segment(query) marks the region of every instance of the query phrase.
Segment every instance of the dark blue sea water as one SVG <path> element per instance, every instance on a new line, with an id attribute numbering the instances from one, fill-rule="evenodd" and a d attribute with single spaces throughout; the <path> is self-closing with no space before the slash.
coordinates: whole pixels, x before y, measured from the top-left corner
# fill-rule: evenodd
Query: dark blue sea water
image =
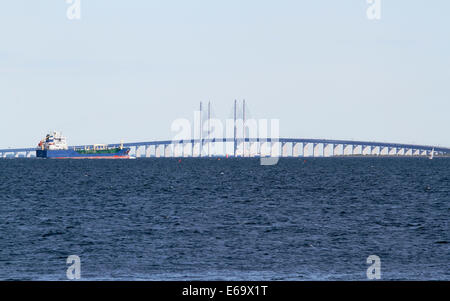
<path id="1" fill-rule="evenodd" d="M 106 161 L 16 159 L 0 161 L 0 279 L 39 280 L 66 280 L 67 256 L 78 255 L 81 259 L 81 280 L 366 280 L 367 257 L 374 254 L 381 258 L 381 279 L 430 280 L 450 280 L 450 159 L 390 158 L 318 158 L 304 159 L 282 159 L 276 166 L 260 166 L 257 159 L 181 159 L 149 159 Z"/>

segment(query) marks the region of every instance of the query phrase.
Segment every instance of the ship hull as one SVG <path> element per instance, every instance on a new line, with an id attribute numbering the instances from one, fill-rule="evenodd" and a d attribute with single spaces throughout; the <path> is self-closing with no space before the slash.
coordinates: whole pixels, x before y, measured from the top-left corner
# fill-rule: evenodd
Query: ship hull
<path id="1" fill-rule="evenodd" d="M 36 157 L 40 158 L 59 159 L 130 159 L 129 153 L 130 149 L 128 148 L 124 148 L 116 152 L 108 153 L 81 153 L 71 149 L 67 150 L 36 150 Z"/>

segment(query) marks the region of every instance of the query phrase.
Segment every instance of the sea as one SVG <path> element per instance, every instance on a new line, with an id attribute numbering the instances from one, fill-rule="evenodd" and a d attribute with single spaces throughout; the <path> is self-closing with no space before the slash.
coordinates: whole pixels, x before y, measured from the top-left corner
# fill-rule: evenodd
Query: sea
<path id="1" fill-rule="evenodd" d="M 343 158 L 329 158 L 281 158 L 276 165 L 261 165 L 258 158 L 154 158 L 130 160 L 76 160 L 8 159 L 0 160 L 0 280 L 68 280 L 68 270 L 76 262 L 67 260 L 73 254 L 79 259 L 80 280 L 274 280 L 367 280 L 374 262 L 368 258 L 376 255 L 381 280 L 450 280 L 450 158 Z"/>

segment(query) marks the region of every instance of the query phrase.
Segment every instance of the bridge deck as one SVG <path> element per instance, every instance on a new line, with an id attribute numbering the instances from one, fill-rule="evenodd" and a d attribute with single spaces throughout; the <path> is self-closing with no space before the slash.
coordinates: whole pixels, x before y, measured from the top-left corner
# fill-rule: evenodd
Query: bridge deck
<path id="1" fill-rule="evenodd" d="M 297 143 L 329 144 L 340 145 L 344 145 L 363 146 L 399 148 L 427 151 L 433 151 L 448 154 L 450 154 L 450 148 L 437 146 L 423 145 L 392 143 L 368 141 L 339 140 L 325 139 L 292 138 L 281 138 L 277 139 L 271 138 L 264 139 L 260 138 L 246 138 L 244 142 L 264 142 Z M 128 147 L 133 147 L 157 145 L 164 145 L 186 143 L 199 143 L 201 139 L 191 139 L 189 140 L 168 140 L 156 141 L 140 142 L 124 143 L 123 146 Z M 35 151 L 35 148 L 9 148 L 7 149 L 0 149 L 0 153 L 7 153 L 30 152 Z M 233 142 L 236 140 L 232 138 L 215 138 L 213 139 L 202 139 L 202 143 L 217 142 Z M 80 145 L 76 146 L 69 146 L 78 148 L 83 146 L 93 147 L 93 145 Z M 237 138 L 236 142 L 240 143 L 244 140 Z M 118 146 L 121 144 L 109 144 L 112 146 Z"/>

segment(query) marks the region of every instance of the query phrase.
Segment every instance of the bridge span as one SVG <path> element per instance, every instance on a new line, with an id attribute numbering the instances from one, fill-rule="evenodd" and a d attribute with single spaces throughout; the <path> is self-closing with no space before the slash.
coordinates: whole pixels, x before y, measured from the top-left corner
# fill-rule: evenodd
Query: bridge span
<path id="1" fill-rule="evenodd" d="M 326 157 L 349 156 L 409 156 L 413 157 L 428 156 L 433 152 L 435 156 L 450 156 L 450 148 L 435 146 L 365 141 L 295 138 L 281 138 L 277 139 L 271 138 L 215 138 L 213 139 L 200 139 L 155 141 L 123 143 L 123 147 L 130 147 L 137 158 L 144 157 L 168 158 L 189 157 L 216 157 L 220 156 L 239 157 Z M 30 158 L 35 157 L 35 148 L 11 148 L 7 149 L 0 149 L 0 158 L 17 158 L 21 157 Z M 70 148 L 81 148 L 85 147 L 92 148 L 94 145 L 84 145 L 82 146 L 70 146 Z M 118 146 L 121 144 L 110 144 L 110 146 Z"/>
<path id="2" fill-rule="evenodd" d="M 243 157 L 324 157 L 347 156 L 408 156 L 415 157 L 435 155 L 440 156 L 450 156 L 450 148 L 435 146 L 365 141 L 295 138 L 254 138 L 246 133 L 247 123 L 246 104 L 243 100 L 241 112 L 238 112 L 238 103 L 235 99 L 233 111 L 234 113 L 233 120 L 234 134 L 224 134 L 233 138 L 212 138 L 211 123 L 211 105 L 209 101 L 207 108 L 207 119 L 203 121 L 203 107 L 201 101 L 198 112 L 199 120 L 198 125 L 199 139 L 135 142 L 109 145 L 117 147 L 121 145 L 132 148 L 135 157 L 155 157 L 159 158 L 170 157 L 213 157 L 220 156 Z M 8 149 L 0 149 L 0 158 L 19 157 L 31 158 L 35 156 L 35 148 L 10 148 Z M 70 148 L 82 149 L 87 148 L 92 149 L 94 145 L 82 145 L 80 146 L 70 146 Z M 262 133 L 258 136 L 267 137 L 267 134 Z M 203 126 L 207 124 L 207 130 Z M 203 135 L 206 130 L 206 136 Z"/>

